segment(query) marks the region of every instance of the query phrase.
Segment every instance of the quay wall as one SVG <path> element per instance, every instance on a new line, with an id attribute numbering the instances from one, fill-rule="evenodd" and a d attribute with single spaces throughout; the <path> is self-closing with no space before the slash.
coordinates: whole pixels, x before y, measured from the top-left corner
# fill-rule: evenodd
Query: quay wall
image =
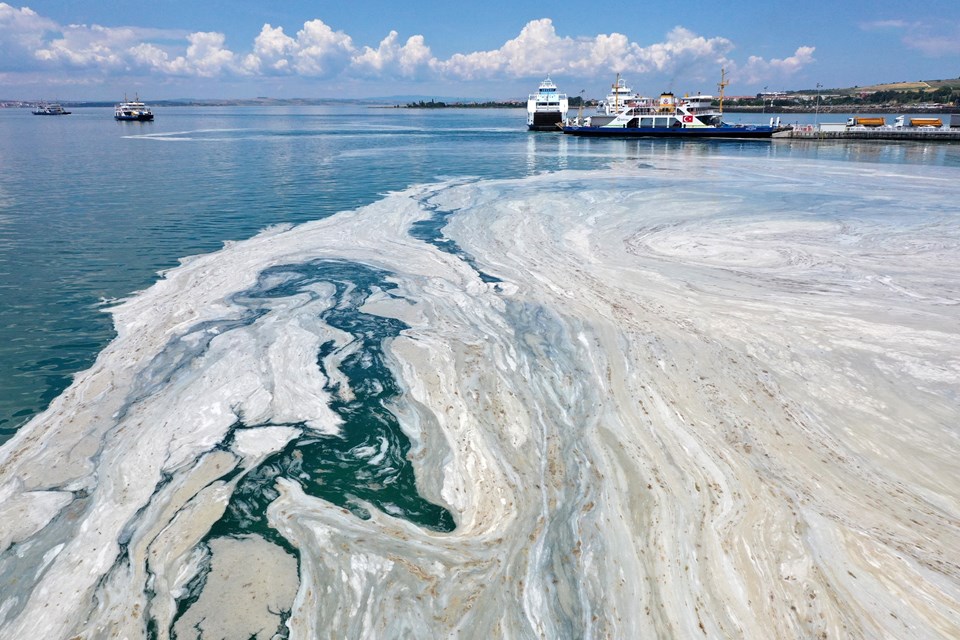
<path id="1" fill-rule="evenodd" d="M 960 128 L 944 129 L 905 128 L 882 127 L 874 129 L 848 129 L 840 131 L 825 131 L 813 126 L 802 126 L 794 129 L 790 132 L 789 139 L 843 140 L 888 140 L 911 141 L 960 141 Z"/>

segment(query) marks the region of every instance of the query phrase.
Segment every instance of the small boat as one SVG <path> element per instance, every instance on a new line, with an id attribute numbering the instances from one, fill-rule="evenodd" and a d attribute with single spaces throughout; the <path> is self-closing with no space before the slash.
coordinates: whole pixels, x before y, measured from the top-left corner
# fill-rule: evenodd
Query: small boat
<path id="1" fill-rule="evenodd" d="M 124 101 L 115 107 L 115 119 L 121 121 L 151 121 L 155 118 L 152 112 L 136 95 L 134 101 L 127 101 L 125 95 Z"/>
<path id="2" fill-rule="evenodd" d="M 713 95 L 686 96 L 679 98 L 671 92 L 663 92 L 657 100 L 631 94 L 618 76 L 614 91 L 600 107 L 597 114 L 584 118 L 578 117 L 564 124 L 562 128 L 564 133 L 577 136 L 610 137 L 712 138 L 766 138 L 785 136 L 793 127 L 779 125 L 779 119 L 771 121 L 769 125 L 728 124 L 723 121 L 723 87 L 727 84 L 721 80 L 720 109 L 713 107 Z"/>
<path id="3" fill-rule="evenodd" d="M 532 131 L 557 131 L 559 126 L 563 123 L 567 116 L 568 108 L 568 99 L 566 94 L 559 93 L 556 84 L 548 77 L 540 83 L 537 93 L 529 95 L 527 106 L 528 115 L 527 120 L 528 129 Z"/>
<path id="4" fill-rule="evenodd" d="M 35 115 L 68 115 L 72 112 L 66 111 L 59 103 L 46 103 L 40 102 L 32 112 Z"/>

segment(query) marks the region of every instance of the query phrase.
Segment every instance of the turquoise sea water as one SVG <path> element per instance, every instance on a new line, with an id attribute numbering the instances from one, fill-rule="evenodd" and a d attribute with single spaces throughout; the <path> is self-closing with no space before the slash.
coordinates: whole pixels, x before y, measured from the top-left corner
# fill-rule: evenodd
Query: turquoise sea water
<path id="1" fill-rule="evenodd" d="M 99 310 L 100 305 L 149 286 L 159 271 L 177 265 L 178 258 L 217 249 L 224 241 L 247 238 L 268 225 L 305 222 L 368 204 L 385 193 L 439 177 L 461 175 L 500 177 L 595 163 L 593 158 L 574 159 L 557 154 L 558 136 L 529 137 L 522 132 L 522 114 L 509 111 L 432 112 L 361 108 L 351 109 L 160 109 L 154 123 L 116 123 L 107 109 L 79 109 L 65 118 L 37 118 L 25 110 L 0 110 L 0 390 L 0 442 L 66 387 L 72 374 L 87 367 L 112 335 L 109 318 Z"/>
<path id="2" fill-rule="evenodd" d="M 314 220 L 373 202 L 386 193 L 414 184 L 461 176 L 482 179 L 514 177 L 555 170 L 598 168 L 614 161 L 668 156 L 684 144 L 659 141 L 593 141 L 524 131 L 522 110 L 416 110 L 356 107 L 158 109 L 153 123 L 114 123 L 109 109 L 77 109 L 67 118 L 38 118 L 25 109 L 0 111 L 0 443 L 65 389 L 73 374 L 88 367 L 113 332 L 101 305 L 151 285 L 158 271 L 176 266 L 179 258 L 218 249 L 224 241 L 245 238 L 270 225 Z M 853 162 L 956 164 L 960 153 L 955 145 L 894 144 L 822 145 L 758 142 L 695 142 L 697 153 L 837 159 Z M 757 121 L 769 115 L 731 114 L 732 120 Z M 790 121 L 813 122 L 809 116 L 791 116 Z"/>

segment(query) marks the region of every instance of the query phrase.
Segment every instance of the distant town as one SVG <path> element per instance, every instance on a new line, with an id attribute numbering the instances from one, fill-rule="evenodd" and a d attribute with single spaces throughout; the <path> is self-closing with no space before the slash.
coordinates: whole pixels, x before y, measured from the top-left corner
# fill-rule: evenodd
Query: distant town
<path id="1" fill-rule="evenodd" d="M 912 112 L 925 111 L 945 113 L 960 113 L 960 78 L 956 79 L 902 82 L 844 88 L 818 88 L 788 91 L 767 90 L 751 95 L 725 95 L 723 109 L 731 111 L 760 112 L 766 111 L 787 112 Z M 281 99 L 265 97 L 248 99 L 184 99 L 151 101 L 151 106 L 270 106 L 352 104 L 397 108 L 424 109 L 447 108 L 526 108 L 527 99 L 489 100 L 418 98 L 414 99 L 380 98 L 345 100 L 314 98 Z M 38 100 L 0 99 L 0 108 L 30 108 L 38 104 Z M 82 101 L 61 100 L 61 104 L 67 107 L 113 107 L 115 102 Z M 572 96 L 568 99 L 570 108 L 588 107 L 597 105 L 597 100 Z"/>

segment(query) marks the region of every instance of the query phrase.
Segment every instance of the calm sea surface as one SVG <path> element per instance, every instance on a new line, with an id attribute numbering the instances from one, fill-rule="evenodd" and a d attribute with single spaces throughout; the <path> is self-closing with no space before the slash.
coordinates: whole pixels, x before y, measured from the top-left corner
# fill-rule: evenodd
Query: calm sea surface
<path id="1" fill-rule="evenodd" d="M 36 118 L 27 110 L 0 110 L 0 443 L 68 386 L 72 375 L 88 367 L 114 334 L 103 305 L 150 286 L 160 271 L 176 266 L 180 257 L 217 250 L 226 241 L 248 238 L 269 225 L 302 223 L 360 207 L 410 185 L 461 176 L 483 179 L 516 177 L 564 169 L 596 169 L 617 161 L 641 162 L 652 157 L 665 158 L 694 144 L 697 153 L 939 165 L 960 165 L 958 145 L 901 144 L 816 144 L 781 142 L 693 142 L 589 140 L 525 132 L 523 110 L 415 110 L 356 107 L 273 108 L 159 108 L 153 123 L 117 123 L 110 109 L 76 109 L 70 117 Z M 731 114 L 730 121 L 758 122 L 769 116 Z M 813 122 L 813 116 L 790 116 L 789 121 Z"/>

